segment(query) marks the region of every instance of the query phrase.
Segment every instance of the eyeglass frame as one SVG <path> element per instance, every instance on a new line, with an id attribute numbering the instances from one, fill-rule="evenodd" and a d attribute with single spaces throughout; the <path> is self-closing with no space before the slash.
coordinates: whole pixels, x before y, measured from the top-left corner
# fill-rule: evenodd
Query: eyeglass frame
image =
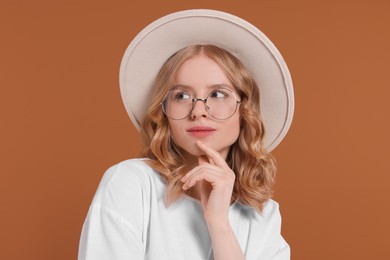
<path id="1" fill-rule="evenodd" d="M 193 98 L 190 94 L 192 105 L 192 107 L 187 115 L 182 118 L 178 119 L 172 118 L 167 115 L 167 113 L 164 108 L 164 103 L 169 93 L 174 90 L 172 90 L 168 91 L 163 100 L 160 104 L 163 112 L 166 117 L 173 120 L 182 120 L 190 116 L 192 112 L 195 107 L 195 102 L 199 101 L 203 101 L 205 108 L 205 109 L 209 115 L 213 118 L 217 120 L 225 120 L 230 118 L 236 113 L 238 105 L 242 102 L 242 100 L 238 100 L 233 90 L 226 88 L 218 88 L 213 90 L 208 94 L 206 98 Z M 236 101 L 236 106 L 234 112 L 228 117 L 221 119 L 217 118 L 210 114 L 207 104 L 207 101 L 209 97 L 214 91 L 218 91 L 219 90 L 225 90 L 230 92 L 233 96 Z"/>

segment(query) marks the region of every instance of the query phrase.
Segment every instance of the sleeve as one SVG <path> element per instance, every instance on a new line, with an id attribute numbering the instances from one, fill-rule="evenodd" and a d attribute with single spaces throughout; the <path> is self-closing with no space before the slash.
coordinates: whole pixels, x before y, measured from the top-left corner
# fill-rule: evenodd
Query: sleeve
<path id="1" fill-rule="evenodd" d="M 264 230 L 265 234 L 263 242 L 263 246 L 264 251 L 261 257 L 257 258 L 257 260 L 290 260 L 290 247 L 284 239 L 281 234 L 281 217 L 278 203 L 271 200 L 266 203 L 268 204 L 264 209 L 264 216 L 267 223 L 266 227 Z"/>
<path id="2" fill-rule="evenodd" d="M 107 260 L 144 259 L 146 230 L 145 225 L 147 225 L 147 207 L 148 187 L 144 178 L 138 173 L 140 169 L 121 165 L 117 165 L 110 168 L 104 175 L 94 198 L 83 226 L 80 240 L 78 260 Z"/>

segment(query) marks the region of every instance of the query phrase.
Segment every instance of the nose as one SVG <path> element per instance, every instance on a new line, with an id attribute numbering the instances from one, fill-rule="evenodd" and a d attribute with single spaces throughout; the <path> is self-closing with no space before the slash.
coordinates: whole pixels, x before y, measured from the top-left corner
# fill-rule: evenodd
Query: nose
<path id="1" fill-rule="evenodd" d="M 206 100 L 204 99 L 194 99 L 193 102 L 194 102 L 192 111 L 191 112 L 191 118 L 194 119 L 201 117 L 207 117 L 208 115 L 207 109 L 206 106 Z"/>

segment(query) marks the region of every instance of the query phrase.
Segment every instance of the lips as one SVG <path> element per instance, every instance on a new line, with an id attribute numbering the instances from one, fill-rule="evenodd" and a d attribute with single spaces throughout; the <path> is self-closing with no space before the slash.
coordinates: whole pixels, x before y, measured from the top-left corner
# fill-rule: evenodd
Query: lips
<path id="1" fill-rule="evenodd" d="M 190 135 L 197 137 L 205 137 L 213 134 L 216 130 L 216 129 L 210 127 L 202 126 L 194 126 L 196 127 L 192 127 L 186 130 Z"/>

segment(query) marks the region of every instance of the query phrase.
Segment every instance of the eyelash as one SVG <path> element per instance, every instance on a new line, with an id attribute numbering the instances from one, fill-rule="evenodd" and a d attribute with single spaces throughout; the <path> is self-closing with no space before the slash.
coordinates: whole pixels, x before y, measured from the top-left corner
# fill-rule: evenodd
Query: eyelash
<path id="1" fill-rule="evenodd" d="M 183 99 L 182 96 L 186 95 L 190 97 L 192 96 L 188 93 L 183 91 L 181 92 L 179 92 L 174 95 L 174 100 L 179 100 Z"/>
<path id="2" fill-rule="evenodd" d="M 216 91 L 212 91 L 209 95 L 211 97 L 215 94 L 222 94 L 224 98 L 225 97 L 227 97 L 230 95 L 226 92 L 221 90 L 214 90 Z"/>
<path id="3" fill-rule="evenodd" d="M 213 97 L 214 94 L 222 94 L 224 98 L 225 97 L 227 97 L 230 95 L 227 92 L 220 89 L 216 90 L 213 90 L 213 91 L 209 93 L 208 97 Z M 178 91 L 178 92 L 174 94 L 174 99 L 177 100 L 181 100 L 183 95 L 186 95 L 192 98 L 192 95 L 185 91 Z"/>

